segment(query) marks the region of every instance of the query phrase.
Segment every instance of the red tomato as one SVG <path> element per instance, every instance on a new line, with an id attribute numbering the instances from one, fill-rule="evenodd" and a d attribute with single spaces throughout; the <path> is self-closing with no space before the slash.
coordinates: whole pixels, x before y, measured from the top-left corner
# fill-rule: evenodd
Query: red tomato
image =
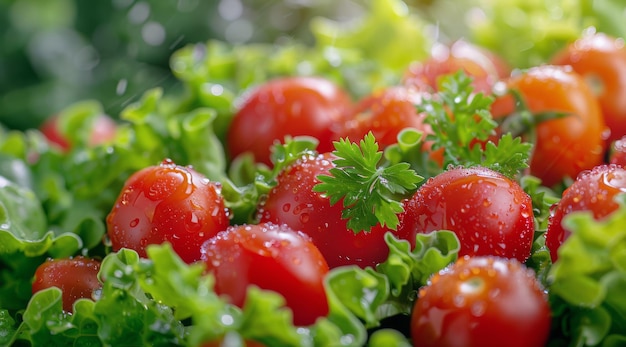
<path id="1" fill-rule="evenodd" d="M 555 55 L 552 61 L 554 64 L 571 66 L 573 70 L 582 75 L 598 99 L 604 117 L 611 132 L 609 140 L 613 142 L 626 134 L 626 87 L 626 47 L 622 38 L 617 38 L 593 31 L 588 31 L 587 33 Z"/>
<path id="2" fill-rule="evenodd" d="M 517 259 L 523 262 L 529 257 L 534 235 L 534 219 L 531 199 L 516 182 L 490 169 L 474 167 L 472 168 L 452 168 L 430 179 L 420 187 L 414 196 L 405 202 L 405 212 L 400 215 L 400 225 L 397 230 L 403 234 L 409 234 L 413 240 L 417 233 L 428 233 L 438 230 L 450 230 L 456 234 L 461 244 L 459 255 L 491 255 Z"/>
<path id="3" fill-rule="evenodd" d="M 260 210 L 259 214 L 261 222 L 271 222 L 279 224 L 286 224 L 295 230 L 299 230 L 310 236 L 314 243 L 320 250 L 331 268 L 344 265 L 357 265 L 363 268 L 367 266 L 374 266 L 387 258 L 388 249 L 384 240 L 384 234 L 389 230 L 378 225 L 369 232 L 361 232 L 356 234 L 347 228 L 347 220 L 341 217 L 343 207 L 340 201 L 331 207 L 329 198 L 320 193 L 313 192 L 312 188 L 321 181 L 317 180 L 317 175 L 329 175 L 329 170 L 334 167 L 332 154 L 326 154 L 317 156 L 305 156 L 284 170 L 277 178 L 277 185 L 270 191 L 264 204 Z M 398 238 L 408 239 L 407 235 L 394 232 Z"/>
<path id="4" fill-rule="evenodd" d="M 345 129 L 342 137 L 348 137 L 353 141 L 358 141 L 371 131 L 382 149 L 397 142 L 397 136 L 404 128 L 411 127 L 423 132 L 425 136 L 432 133 L 430 125 L 424 123 L 425 114 L 418 113 L 416 107 L 421 102 L 423 91 L 418 91 L 412 88 L 401 86 L 393 86 L 376 91 L 360 100 L 351 113 L 351 118 L 346 121 Z M 424 147 L 427 151 L 431 146 L 425 143 Z"/>
<path id="5" fill-rule="evenodd" d="M 150 244 L 158 244 L 168 241 L 179 256 L 187 263 L 195 262 L 200 259 L 200 246 L 207 240 L 228 227 L 229 219 L 220 190 L 219 184 L 210 181 L 201 174 L 188 167 L 179 166 L 169 160 L 165 160 L 159 165 L 145 168 L 132 175 L 126 182 L 112 210 L 107 217 L 108 234 L 114 251 L 124 248 L 129 248 L 138 252 L 140 256 L 146 257 L 145 247 Z"/>
<path id="6" fill-rule="evenodd" d="M 327 315 L 329 309 L 323 282 L 329 268 L 323 256 L 307 236 L 284 225 L 275 225 L 268 222 L 255 225 L 233 226 L 215 236 L 202 245 L 202 259 L 207 267 L 207 271 L 215 275 L 215 292 L 228 297 L 233 304 L 243 308 L 248 285 L 255 285 L 262 289 L 274 291 L 284 296 L 287 306 L 293 310 L 294 325 L 309 325 L 314 323 L 316 319 Z"/>
<path id="7" fill-rule="evenodd" d="M 104 115 L 99 115 L 95 120 L 89 138 L 89 145 L 94 146 L 107 142 L 114 138 L 117 130 L 117 124 L 111 117 Z M 46 137 L 49 142 L 64 151 L 68 151 L 71 147 L 71 145 L 66 137 L 59 131 L 58 124 L 58 116 L 52 116 L 45 121 L 40 127 L 42 134 Z"/>
<path id="8" fill-rule="evenodd" d="M 617 140 L 612 143 L 611 152 L 610 151 L 609 161 L 611 164 L 615 164 L 621 166 L 626 167 L 626 135 L 621 138 Z"/>
<path id="9" fill-rule="evenodd" d="M 102 286 L 97 277 L 101 264 L 99 260 L 86 258 L 81 256 L 61 259 L 50 259 L 40 265 L 36 270 L 32 290 L 33 294 L 44 289 L 52 287 L 56 287 L 62 290 L 63 311 L 73 313 L 73 305 L 75 301 L 81 298 L 86 298 L 91 299 L 94 291 L 101 288 Z"/>
<path id="10" fill-rule="evenodd" d="M 545 345 L 549 335 L 551 320 L 551 312 L 543 290 L 531 271 L 514 259 L 491 257 L 471 257 L 467 256 L 459 259 L 453 264 L 432 277 L 428 285 L 421 289 L 411 317 L 411 335 L 414 346 L 432 346 L 443 347 L 448 346 L 481 347 L 490 346 L 533 347 Z"/>
<path id="11" fill-rule="evenodd" d="M 331 151 L 333 148 L 332 141 L 339 139 L 337 133 L 351 104 L 351 100 L 347 93 L 331 81 L 318 77 L 286 77 L 269 81 L 259 86 L 248 95 L 234 117 L 228 131 L 227 142 L 231 157 L 235 157 L 245 152 L 253 153 L 257 161 L 270 165 L 270 148 L 277 141 L 282 142 L 287 135 L 295 136 L 306 135 L 319 139 L 319 152 Z"/>
<path id="12" fill-rule="evenodd" d="M 589 169 L 603 162 L 606 145 L 606 126 L 597 100 L 581 76 L 566 67 L 544 65 L 531 68 L 522 73 L 513 76 L 506 81 L 506 87 L 520 94 L 531 113 L 538 114 L 545 112 L 558 112 L 570 114 L 566 117 L 540 122 L 535 128 L 535 144 L 530 163 L 530 173 L 540 178 L 545 186 L 553 186 L 566 177 L 575 178 L 581 170 Z M 512 95 L 506 94 L 496 99 L 491 110 L 495 119 L 515 115 L 515 103 Z"/>
<path id="13" fill-rule="evenodd" d="M 563 192 L 561 200 L 554 206 L 550 217 L 546 234 L 546 245 L 550 251 L 551 255 L 552 261 L 558 260 L 558 249 L 563 242 L 569 237 L 570 232 L 562 226 L 562 222 L 563 218 L 570 213 L 576 211 L 591 211 L 595 219 L 600 219 L 608 215 L 618 209 L 619 205 L 614 199 L 617 194 L 626 192 L 626 169 L 620 166 L 614 165 L 603 165 L 595 167 L 591 170 L 582 172 L 577 178 L 572 185 Z"/>
<path id="14" fill-rule="evenodd" d="M 424 90 L 438 90 L 438 80 L 441 76 L 454 73 L 460 70 L 462 70 L 474 79 L 472 84 L 476 92 L 481 92 L 487 94 L 491 94 L 492 86 L 502 77 L 500 74 L 508 75 L 508 69 L 505 63 L 494 54 L 465 41 L 459 40 L 450 45 L 436 44 L 433 49 L 430 56 L 427 60 L 414 62 L 409 67 L 404 76 L 404 84 L 413 87 Z"/>

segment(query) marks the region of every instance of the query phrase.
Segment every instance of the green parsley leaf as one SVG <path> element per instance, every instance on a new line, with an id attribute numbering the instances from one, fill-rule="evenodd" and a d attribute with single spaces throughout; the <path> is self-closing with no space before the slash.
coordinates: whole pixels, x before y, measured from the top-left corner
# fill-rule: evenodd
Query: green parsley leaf
<path id="1" fill-rule="evenodd" d="M 493 135 L 498 124 L 493 119 L 489 109 L 494 99 L 481 93 L 474 93 L 471 85 L 472 79 L 466 75 L 462 70 L 454 74 L 445 76 L 441 80 L 440 91 L 431 98 L 425 98 L 421 104 L 417 106 L 418 110 L 427 114 L 425 122 L 431 125 L 434 133 L 427 136 L 427 140 L 433 141 L 432 149 L 444 148 L 444 168 L 449 165 L 470 167 L 475 166 L 484 166 L 502 173 L 507 176 L 513 177 L 528 166 L 532 145 L 510 134 L 505 134 L 495 143 L 488 139 Z M 480 143 L 485 143 L 484 148 Z"/>
<path id="2" fill-rule="evenodd" d="M 336 150 L 332 153 L 339 158 L 333 161 L 336 166 L 328 171 L 332 176 L 322 175 L 317 177 L 322 182 L 314 187 L 314 191 L 321 192 L 328 195 L 333 205 L 343 199 L 344 210 L 341 217 L 348 220 L 347 226 L 356 233 L 369 230 L 379 223 L 395 229 L 399 223 L 397 214 L 403 212 L 403 207 L 400 199 L 411 192 L 423 178 L 410 169 L 409 164 L 403 162 L 387 166 L 382 164 L 383 151 L 379 151 L 379 147 L 374 136 L 370 131 L 358 145 L 345 138 L 334 143 Z"/>

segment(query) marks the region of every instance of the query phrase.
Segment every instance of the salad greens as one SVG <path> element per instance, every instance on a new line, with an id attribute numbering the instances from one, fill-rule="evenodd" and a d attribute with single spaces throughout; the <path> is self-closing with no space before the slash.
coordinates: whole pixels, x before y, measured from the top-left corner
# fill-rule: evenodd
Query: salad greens
<path id="1" fill-rule="evenodd" d="M 289 309 L 284 308 L 282 296 L 251 286 L 243 309 L 229 304 L 213 292 L 213 277 L 203 274 L 203 265 L 183 263 L 168 244 L 149 246 L 147 259 L 142 259 L 132 250 L 111 251 L 107 242 L 105 219 L 125 180 L 134 172 L 168 158 L 181 165 L 189 165 L 220 184 L 235 223 L 253 222 L 255 206 L 275 182 L 276 174 L 301 154 L 315 150 L 316 140 L 304 137 L 293 138 L 274 148 L 272 168 L 256 164 L 246 156 L 229 163 L 223 143 L 226 129 L 238 102 L 247 89 L 276 75 L 323 75 L 345 86 L 356 97 L 400 80 L 400 73 L 410 60 L 424 57 L 429 41 L 423 27 L 400 1 L 373 1 L 376 10 L 350 31 L 322 18 L 311 24 L 316 46 L 299 43 L 231 45 L 213 40 L 180 48 L 171 56 L 171 69 L 184 92 L 170 93 L 160 86 L 149 90 L 119 113 L 120 127 L 113 141 L 91 147 L 85 130 L 105 109 L 99 101 L 89 100 L 72 104 L 59 114 L 61 130 L 73 145 L 67 153 L 49 145 L 39 131 L 0 129 L 0 345 L 105 346 L 133 345 L 200 346 L 204 341 L 223 338 L 235 347 L 250 339 L 272 346 L 410 346 L 406 333 L 386 323 L 393 317 L 408 317 L 418 289 L 426 284 L 431 275 L 456 260 L 460 244 L 454 233 L 445 230 L 417 236 L 415 246 L 386 234 L 389 257 L 375 268 L 342 267 L 331 270 L 325 282 L 331 313 L 307 328 L 293 326 Z M 423 107 L 436 134 L 427 137 L 411 128 L 400 133 L 397 143 L 380 152 L 374 138 L 368 135 L 359 145 L 343 140 L 336 145 L 340 162 L 334 179 L 325 179 L 317 189 L 330 192 L 347 182 L 368 182 L 386 189 L 386 193 L 375 196 L 353 195 L 345 216 L 364 215 L 383 202 L 375 221 L 352 219 L 355 230 L 365 230 L 379 221 L 394 227 L 402 207 L 394 198 L 416 188 L 422 177 L 430 177 L 437 168 L 423 166 L 424 158 L 415 154 L 424 140 L 435 141 L 432 148 L 445 148 L 444 165 L 486 165 L 514 177 L 526 166 L 530 145 L 505 134 L 499 142 L 467 148 L 477 133 L 486 141 L 496 127 L 488 112 L 489 98 L 472 94 L 467 77 L 455 74 L 442 82 L 439 99 L 427 100 Z M 626 299 L 620 292 L 626 284 L 625 235 L 626 202 L 607 221 L 597 221 L 582 213 L 565 218 L 573 236 L 561 247 L 560 260 L 552 264 L 542 239 L 551 205 L 558 195 L 543 186 L 534 177 L 521 176 L 522 187 L 532 196 L 538 226 L 532 256 L 526 265 L 534 269 L 547 290 L 555 311 L 551 344 L 576 346 L 593 345 L 616 346 L 626 343 Z M 31 294 L 31 283 L 36 267 L 50 257 L 54 258 L 81 255 L 103 258 L 99 276 L 104 285 L 94 300 L 77 300 L 72 315 L 62 312 L 61 293 L 56 287 Z M 377 36 L 381 45 L 372 50 L 369 37 L 381 27 L 389 28 L 385 34 L 396 37 Z M 594 2 L 593 13 L 608 15 L 611 1 Z M 455 122 L 451 122 L 447 108 L 455 110 Z M 505 11 L 495 2 L 489 9 Z M 508 29 L 498 33 L 504 38 Z"/>

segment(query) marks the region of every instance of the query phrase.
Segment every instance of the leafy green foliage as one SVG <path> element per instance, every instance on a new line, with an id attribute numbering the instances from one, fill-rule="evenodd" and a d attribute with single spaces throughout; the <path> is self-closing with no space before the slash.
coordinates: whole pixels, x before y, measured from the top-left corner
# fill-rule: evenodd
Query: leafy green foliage
<path id="1" fill-rule="evenodd" d="M 443 77 L 440 83 L 440 91 L 431 98 L 425 98 L 422 103 L 417 106 L 420 111 L 426 113 L 425 122 L 432 126 L 433 134 L 428 134 L 427 139 L 433 141 L 432 149 L 444 148 L 444 168 L 449 165 L 470 167 L 480 165 L 500 172 L 510 177 L 514 177 L 523 169 L 528 167 L 528 162 L 532 145 L 523 141 L 519 138 L 514 138 L 509 134 L 505 134 L 495 143 L 489 140 L 494 135 L 497 124 L 493 119 L 490 113 L 490 106 L 493 101 L 492 97 L 480 93 L 474 94 L 471 85 L 472 80 L 462 70 L 454 74 Z M 480 145 L 485 142 L 485 149 Z"/>
<path id="2" fill-rule="evenodd" d="M 333 154 L 339 158 L 332 161 L 337 166 L 329 170 L 330 176 L 322 175 L 317 177 L 322 182 L 314 187 L 314 191 L 321 192 L 329 196 L 331 205 L 343 200 L 344 211 L 341 216 L 348 220 L 347 226 L 355 232 L 366 231 L 379 223 L 395 229 L 399 223 L 397 214 L 402 212 L 403 208 L 398 196 L 408 195 L 422 179 L 410 168 L 408 163 L 399 163 L 389 166 L 383 166 L 381 161 L 383 156 L 371 131 L 357 144 L 345 139 L 335 142 L 335 150 Z"/>
<path id="3" fill-rule="evenodd" d="M 624 318 L 626 314 L 626 302 L 622 293 L 626 280 L 626 230 L 624 226 L 626 222 L 626 202 L 624 194 L 618 197 L 621 208 L 598 222 L 590 212 L 574 212 L 564 218 L 563 223 L 572 233 L 559 249 L 559 258 L 553 265 L 548 275 L 549 290 L 555 312 L 559 313 L 558 319 L 570 326 L 565 333 L 566 337 L 580 345 L 591 346 L 610 341 L 622 341 L 626 340 Z"/>

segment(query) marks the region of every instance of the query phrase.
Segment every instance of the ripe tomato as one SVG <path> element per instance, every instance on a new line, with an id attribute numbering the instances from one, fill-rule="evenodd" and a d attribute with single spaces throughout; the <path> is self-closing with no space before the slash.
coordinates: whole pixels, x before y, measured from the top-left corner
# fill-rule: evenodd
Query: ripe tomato
<path id="1" fill-rule="evenodd" d="M 235 226 L 222 231 L 202 245 L 202 259 L 207 267 L 207 271 L 215 275 L 215 292 L 228 297 L 233 304 L 243 307 L 248 286 L 253 285 L 280 293 L 285 298 L 287 306 L 293 310 L 294 325 L 312 325 L 318 317 L 327 316 L 329 308 L 323 282 L 329 268 L 323 256 L 307 236 L 284 225 L 276 225 L 269 223 Z"/>
<path id="2" fill-rule="evenodd" d="M 358 141 L 371 131 L 375 137 L 381 149 L 397 142 L 397 135 L 405 128 L 410 127 L 422 131 L 426 135 L 432 133 L 430 126 L 424 122 L 425 114 L 418 113 L 416 107 L 421 101 L 424 92 L 402 86 L 393 86 L 376 91 L 360 100 L 354 107 L 350 117 L 346 122 L 343 137 L 348 137 L 353 141 Z M 425 149 L 429 149 L 429 145 L 425 145 Z"/>
<path id="3" fill-rule="evenodd" d="M 89 145 L 94 146 L 104 143 L 114 138 L 115 134 L 117 131 L 117 124 L 113 119 L 106 115 L 103 114 L 97 117 L 96 116 L 89 138 Z M 58 116 L 52 116 L 45 121 L 40 127 L 40 130 L 49 142 L 63 151 L 68 151 L 72 146 L 64 135 L 60 133 L 58 122 Z"/>
<path id="4" fill-rule="evenodd" d="M 411 316 L 411 335 L 414 346 L 456 346 L 475 347 L 496 346 L 527 347 L 544 346 L 548 338 L 551 321 L 551 311 L 542 288 L 534 276 L 533 272 L 514 259 L 491 257 L 471 257 L 467 256 L 459 259 L 453 264 L 432 277 L 428 285 L 421 288 Z"/>
<path id="5" fill-rule="evenodd" d="M 36 270 L 32 287 L 33 294 L 44 289 L 52 287 L 56 287 L 62 290 L 63 311 L 73 313 L 73 305 L 75 301 L 81 298 L 86 298 L 91 299 L 94 291 L 102 287 L 97 277 L 101 264 L 99 260 L 86 258 L 81 256 L 61 259 L 50 259 L 40 265 Z"/>
<path id="6" fill-rule="evenodd" d="M 569 65 L 585 79 L 598 99 L 605 121 L 611 131 L 609 141 L 615 141 L 626 134 L 626 99 L 624 95 L 626 91 L 626 47 L 622 38 L 618 39 L 605 34 L 589 31 L 569 45 L 553 57 L 552 62 L 559 65 Z"/>
<path id="7" fill-rule="evenodd" d="M 338 139 L 337 133 L 348 110 L 351 106 L 351 99 L 345 91 L 329 80 L 319 77 L 285 77 L 272 80 L 259 86 L 248 95 L 235 115 L 229 128 L 227 136 L 227 143 L 230 155 L 233 158 L 245 152 L 253 153 L 257 161 L 270 165 L 270 150 L 275 141 L 283 141 L 286 136 L 308 135 L 319 139 L 319 152 L 329 151 L 333 149 L 332 141 Z"/>
<path id="8" fill-rule="evenodd" d="M 427 233 L 438 230 L 450 230 L 456 234 L 461 244 L 459 255 L 491 255 L 517 259 L 523 262 L 529 257 L 534 235 L 534 220 L 531 197 L 516 182 L 492 170 L 479 167 L 471 168 L 452 168 L 430 179 L 420 187 L 413 197 L 405 202 L 405 212 L 400 215 L 400 224 L 397 230 L 402 234 L 410 234 L 412 240 L 417 233 Z"/>
<path id="9" fill-rule="evenodd" d="M 537 115 L 543 112 L 560 112 L 568 115 L 564 117 L 541 122 L 534 127 L 535 144 L 530 163 L 530 173 L 540 178 L 545 186 L 553 186 L 566 177 L 575 178 L 581 170 L 589 169 L 603 162 L 606 145 L 606 126 L 597 100 L 581 76 L 566 67 L 546 65 L 531 68 L 506 80 L 506 88 L 520 94 L 530 112 Z M 495 119 L 515 115 L 515 101 L 510 93 L 497 98 L 492 105 L 491 111 Z"/>
<path id="10" fill-rule="evenodd" d="M 405 73 L 403 80 L 405 85 L 424 90 L 438 90 L 438 80 L 441 76 L 454 73 L 462 69 L 468 75 L 474 79 L 472 84 L 475 91 L 490 94 L 493 86 L 501 77 L 508 76 L 509 72 L 505 63 L 493 53 L 465 41 L 459 40 L 450 45 L 436 44 L 433 49 L 429 58 L 424 61 L 417 61 L 411 64 Z"/>
<path id="11" fill-rule="evenodd" d="M 552 261 L 558 260 L 558 249 L 563 242 L 569 237 L 570 232 L 562 226 L 562 219 L 568 214 L 574 211 L 591 211 L 595 219 L 600 219 L 608 215 L 617 209 L 619 205 L 614 199 L 617 194 L 626 192 L 626 169 L 620 166 L 614 165 L 601 165 L 590 170 L 582 172 L 576 179 L 573 184 L 564 191 L 561 199 L 553 208 L 549 220 L 546 236 L 546 245 L 550 250 Z"/>
<path id="12" fill-rule="evenodd" d="M 340 201 L 331 207 L 329 198 L 320 193 L 313 192 L 312 188 L 321 181 L 317 180 L 317 175 L 329 175 L 329 170 L 334 167 L 332 155 L 327 153 L 319 156 L 305 156 L 281 172 L 277 178 L 277 184 L 269 193 L 259 212 L 261 222 L 272 222 L 278 224 L 286 224 L 295 230 L 301 231 L 310 236 L 314 243 L 320 250 L 331 268 L 344 265 L 357 265 L 363 268 L 367 266 L 374 266 L 387 258 L 388 249 L 384 240 L 384 234 L 389 230 L 378 225 L 369 232 L 361 232 L 357 234 L 347 228 L 347 220 L 341 217 L 343 207 Z M 407 239 L 406 235 L 394 232 L 397 237 Z"/>
<path id="13" fill-rule="evenodd" d="M 219 184 L 210 181 L 201 174 L 188 167 L 179 166 L 166 159 L 160 165 L 147 167 L 133 174 L 126 182 L 111 211 L 107 217 L 107 232 L 114 251 L 124 248 L 129 248 L 138 252 L 140 256 L 146 257 L 145 247 L 150 244 L 158 244 L 169 241 L 176 252 L 185 262 L 190 263 L 200 259 L 200 247 L 202 243 L 228 227 L 229 219 L 220 190 Z"/>

